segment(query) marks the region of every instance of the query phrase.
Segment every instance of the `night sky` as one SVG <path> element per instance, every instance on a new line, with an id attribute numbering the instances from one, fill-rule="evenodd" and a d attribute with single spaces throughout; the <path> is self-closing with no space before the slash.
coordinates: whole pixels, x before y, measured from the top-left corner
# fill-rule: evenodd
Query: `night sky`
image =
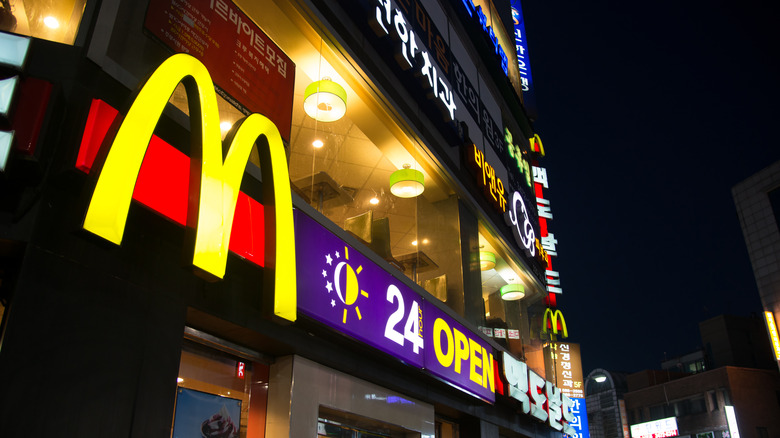
<path id="1" fill-rule="evenodd" d="M 558 240 L 558 256 L 552 266 L 560 272 L 563 290 L 557 304 L 566 317 L 571 341 L 581 343 L 584 373 L 596 368 L 632 372 L 650 368 L 659 369 L 664 358 L 684 354 L 701 346 L 697 323 L 724 313 L 745 316 L 762 310 L 730 188 L 780 158 L 778 135 L 780 91 L 780 16 L 773 1 L 677 1 L 629 2 L 619 1 L 559 2 L 523 0 L 524 15 L 539 117 L 534 126 L 544 142 L 550 189 L 545 191 L 554 216 L 548 227 Z"/>

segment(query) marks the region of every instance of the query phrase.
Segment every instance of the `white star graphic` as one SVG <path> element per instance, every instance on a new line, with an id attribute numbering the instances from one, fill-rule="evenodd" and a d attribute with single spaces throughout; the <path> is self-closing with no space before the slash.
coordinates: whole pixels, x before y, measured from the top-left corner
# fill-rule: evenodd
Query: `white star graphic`
<path id="1" fill-rule="evenodd" d="M 326 270 L 323 270 L 322 272 L 322 276 L 325 277 L 327 277 L 327 274 Z"/>
<path id="2" fill-rule="evenodd" d="M 333 298 L 331 301 L 331 306 L 334 307 L 335 307 L 335 301 Z"/>
<path id="3" fill-rule="evenodd" d="M 328 293 L 331 293 L 333 289 L 332 283 L 328 281 L 326 285 L 326 289 L 328 290 Z"/>
<path id="4" fill-rule="evenodd" d="M 338 258 L 340 258 L 340 254 L 337 250 L 335 253 L 335 257 Z"/>
<path id="5" fill-rule="evenodd" d="M 332 261 L 333 261 L 329 253 L 328 255 L 327 253 L 326 258 L 326 262 L 328 265 L 332 265 Z"/>

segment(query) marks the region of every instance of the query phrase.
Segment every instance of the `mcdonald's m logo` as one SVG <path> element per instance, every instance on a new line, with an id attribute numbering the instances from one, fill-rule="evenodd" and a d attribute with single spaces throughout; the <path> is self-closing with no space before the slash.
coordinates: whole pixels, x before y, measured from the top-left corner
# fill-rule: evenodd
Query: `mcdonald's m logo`
<path id="1" fill-rule="evenodd" d="M 121 244 L 131 200 L 135 199 L 195 231 L 192 264 L 197 272 L 211 279 L 221 279 L 225 274 L 228 249 L 267 269 L 265 293 L 273 292 L 273 299 L 267 301 L 274 317 L 295 322 L 297 309 L 296 294 L 296 265 L 292 203 L 286 157 L 280 133 L 274 123 L 260 114 L 252 114 L 236 122 L 226 138 L 227 153 L 224 159 L 216 95 L 210 74 L 201 62 L 188 54 L 176 54 L 164 61 L 142 87 L 116 133 L 103 163 L 93 166 L 100 173 L 83 223 L 84 229 L 117 245 Z M 154 130 L 170 97 L 180 82 L 187 90 L 192 141 L 190 158 L 153 135 Z M 92 168 L 97 152 L 117 114 L 116 110 L 96 99 L 92 104 L 76 167 L 88 173 Z M 263 204 L 259 203 L 239 191 L 250 152 L 256 142 L 258 146 L 263 178 Z M 148 188 L 149 180 L 160 179 L 164 173 L 163 185 L 176 185 L 179 190 L 160 187 Z M 149 193 L 162 192 L 171 193 L 170 200 L 157 200 Z M 248 235 L 260 240 L 260 249 L 245 241 Z M 177 170 L 183 181 L 174 181 L 169 175 Z"/>
<path id="2" fill-rule="evenodd" d="M 560 333 L 563 338 L 568 338 L 568 333 L 565 320 L 560 310 L 556 309 L 546 308 L 543 318 L 542 325 L 542 332 L 547 334 L 550 329 L 553 335 L 557 335 Z"/>

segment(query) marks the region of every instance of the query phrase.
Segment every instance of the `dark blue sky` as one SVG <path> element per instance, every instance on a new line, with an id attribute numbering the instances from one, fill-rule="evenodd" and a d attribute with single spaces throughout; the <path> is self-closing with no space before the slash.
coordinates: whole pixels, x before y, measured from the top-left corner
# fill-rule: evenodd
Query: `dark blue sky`
<path id="1" fill-rule="evenodd" d="M 539 116 L 535 127 L 544 142 L 550 187 L 546 192 L 555 218 L 548 225 L 557 238 L 559 255 L 552 263 L 560 273 L 564 292 L 558 303 L 568 322 L 570 341 L 582 343 L 584 372 L 598 367 L 629 372 L 659 367 L 664 357 L 687 353 L 700 345 L 698 322 L 725 313 L 745 315 L 762 310 L 730 190 L 737 183 L 780 158 L 778 131 L 780 116 L 780 52 L 774 42 L 780 41 L 780 15 L 771 1 L 664 1 L 637 3 L 617 1 L 559 2 L 524 0 L 523 6 Z"/>

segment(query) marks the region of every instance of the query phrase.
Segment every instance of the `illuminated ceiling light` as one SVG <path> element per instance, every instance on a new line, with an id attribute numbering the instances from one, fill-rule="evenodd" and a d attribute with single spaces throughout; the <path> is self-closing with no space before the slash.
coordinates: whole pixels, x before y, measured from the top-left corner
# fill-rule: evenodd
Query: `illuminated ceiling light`
<path id="1" fill-rule="evenodd" d="M 607 379 L 608 378 L 604 375 L 598 375 L 594 377 L 594 380 L 598 383 L 602 383 L 606 381 Z"/>
<path id="2" fill-rule="evenodd" d="M 343 87 L 327 78 L 323 78 L 322 80 L 311 83 L 305 90 L 304 97 L 304 109 L 307 114 L 316 120 L 323 122 L 330 122 L 338 120 L 346 114 L 346 102 L 347 98 L 346 93 Z"/>
<path id="3" fill-rule="evenodd" d="M 29 49 L 31 39 L 11 34 L 0 32 L 0 64 L 8 65 L 15 68 L 21 70 L 25 63 Z"/>
<path id="4" fill-rule="evenodd" d="M 323 147 L 324 145 L 323 141 L 319 139 L 315 139 L 312 143 L 312 145 L 313 147 L 318 149 Z"/>
<path id="5" fill-rule="evenodd" d="M 379 204 L 380 200 L 375 196 L 369 200 L 369 202 L 371 205 L 375 205 Z"/>
<path id="6" fill-rule="evenodd" d="M 232 126 L 232 123 L 228 121 L 222 121 L 220 124 L 220 128 L 222 132 L 224 132 L 229 131 Z"/>
<path id="7" fill-rule="evenodd" d="M 481 271 L 486 271 L 495 268 L 496 262 L 495 254 L 491 252 L 487 251 L 479 251 L 480 261 L 480 267 Z"/>
<path id="8" fill-rule="evenodd" d="M 424 192 L 424 177 L 421 171 L 411 169 L 409 164 L 404 164 L 403 168 L 392 173 L 390 177 L 390 190 L 393 195 L 403 198 L 412 198 L 418 196 Z"/>
<path id="9" fill-rule="evenodd" d="M 56 29 L 60 26 L 59 22 L 55 17 L 51 16 L 46 16 L 43 20 L 45 26 L 51 29 Z"/>
<path id="10" fill-rule="evenodd" d="M 184 382 L 184 379 L 180 377 L 177 378 L 177 383 L 181 383 Z"/>
<path id="11" fill-rule="evenodd" d="M 418 245 L 418 241 L 416 240 L 415 239 L 412 243 L 413 246 L 417 246 Z"/>
<path id="12" fill-rule="evenodd" d="M 423 239 L 422 243 L 424 244 L 428 244 L 429 242 L 430 241 L 426 238 L 424 239 Z"/>
<path id="13" fill-rule="evenodd" d="M 524 290 L 524 286 L 522 284 L 513 284 L 508 284 L 500 288 L 500 292 L 501 298 L 506 301 L 513 301 L 521 299 L 525 296 Z"/>

